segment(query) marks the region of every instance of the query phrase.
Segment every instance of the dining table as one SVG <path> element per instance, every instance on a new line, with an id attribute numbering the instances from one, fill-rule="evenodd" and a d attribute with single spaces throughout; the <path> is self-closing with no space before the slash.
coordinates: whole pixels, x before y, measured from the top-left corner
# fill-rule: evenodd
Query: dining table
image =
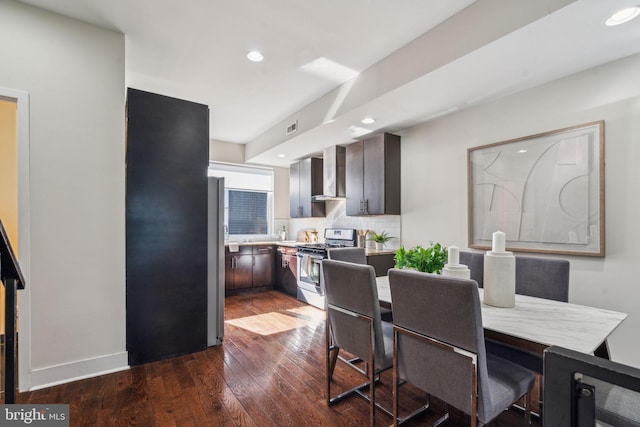
<path id="1" fill-rule="evenodd" d="M 482 303 L 481 309 L 483 325 L 486 337 L 505 342 L 512 345 L 542 354 L 547 347 L 555 345 L 588 354 L 609 358 L 607 338 L 622 322 L 627 317 L 625 313 L 594 307 L 534 297 L 516 294 L 514 307 L 508 308 L 492 306 Z M 381 306 L 393 309 L 388 276 L 376 277 L 379 302 Z M 480 301 L 483 301 L 483 289 L 479 288 Z"/>

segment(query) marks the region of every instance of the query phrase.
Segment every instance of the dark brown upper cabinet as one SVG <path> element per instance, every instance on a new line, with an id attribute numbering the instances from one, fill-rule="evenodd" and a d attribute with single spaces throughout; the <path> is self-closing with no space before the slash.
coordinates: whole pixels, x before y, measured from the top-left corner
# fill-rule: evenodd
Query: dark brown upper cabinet
<path id="1" fill-rule="evenodd" d="M 346 215 L 351 216 L 374 215 L 400 215 L 400 137 L 392 134 L 382 133 L 354 143 L 346 147 Z"/>
<path id="2" fill-rule="evenodd" d="M 325 217 L 325 202 L 312 202 L 312 196 L 321 195 L 323 191 L 323 161 L 319 158 L 308 158 L 292 164 L 290 167 L 290 218 L 315 217 Z"/>

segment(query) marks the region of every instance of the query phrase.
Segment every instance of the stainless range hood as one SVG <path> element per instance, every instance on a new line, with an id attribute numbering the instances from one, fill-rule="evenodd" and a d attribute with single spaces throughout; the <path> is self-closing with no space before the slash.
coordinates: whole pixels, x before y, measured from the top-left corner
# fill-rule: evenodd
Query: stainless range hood
<path id="1" fill-rule="evenodd" d="M 312 196 L 312 201 L 339 200 L 346 200 L 345 184 L 346 178 L 345 174 L 346 164 L 346 147 L 336 145 L 326 148 L 323 152 L 323 195 Z"/>

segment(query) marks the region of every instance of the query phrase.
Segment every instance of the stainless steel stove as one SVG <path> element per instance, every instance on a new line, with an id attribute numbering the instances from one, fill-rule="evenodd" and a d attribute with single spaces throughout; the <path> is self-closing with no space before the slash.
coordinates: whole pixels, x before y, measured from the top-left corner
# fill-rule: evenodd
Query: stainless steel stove
<path id="1" fill-rule="evenodd" d="M 329 228 L 324 230 L 325 243 L 302 244 L 298 246 L 298 263 L 297 298 L 302 301 L 320 308 L 324 309 L 325 301 L 324 282 L 322 276 L 321 264 L 323 259 L 327 258 L 327 251 L 329 248 L 344 247 L 351 247 L 356 246 L 357 234 L 355 229 Z"/>

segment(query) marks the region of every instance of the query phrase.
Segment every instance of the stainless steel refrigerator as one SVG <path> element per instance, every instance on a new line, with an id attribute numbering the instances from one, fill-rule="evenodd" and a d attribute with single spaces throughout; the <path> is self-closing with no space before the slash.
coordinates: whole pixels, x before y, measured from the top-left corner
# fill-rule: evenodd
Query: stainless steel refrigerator
<path id="1" fill-rule="evenodd" d="M 224 178 L 208 177 L 208 282 L 207 331 L 207 346 L 221 345 L 224 334 L 224 298 L 225 294 L 224 259 L 225 255 L 224 250 Z"/>

